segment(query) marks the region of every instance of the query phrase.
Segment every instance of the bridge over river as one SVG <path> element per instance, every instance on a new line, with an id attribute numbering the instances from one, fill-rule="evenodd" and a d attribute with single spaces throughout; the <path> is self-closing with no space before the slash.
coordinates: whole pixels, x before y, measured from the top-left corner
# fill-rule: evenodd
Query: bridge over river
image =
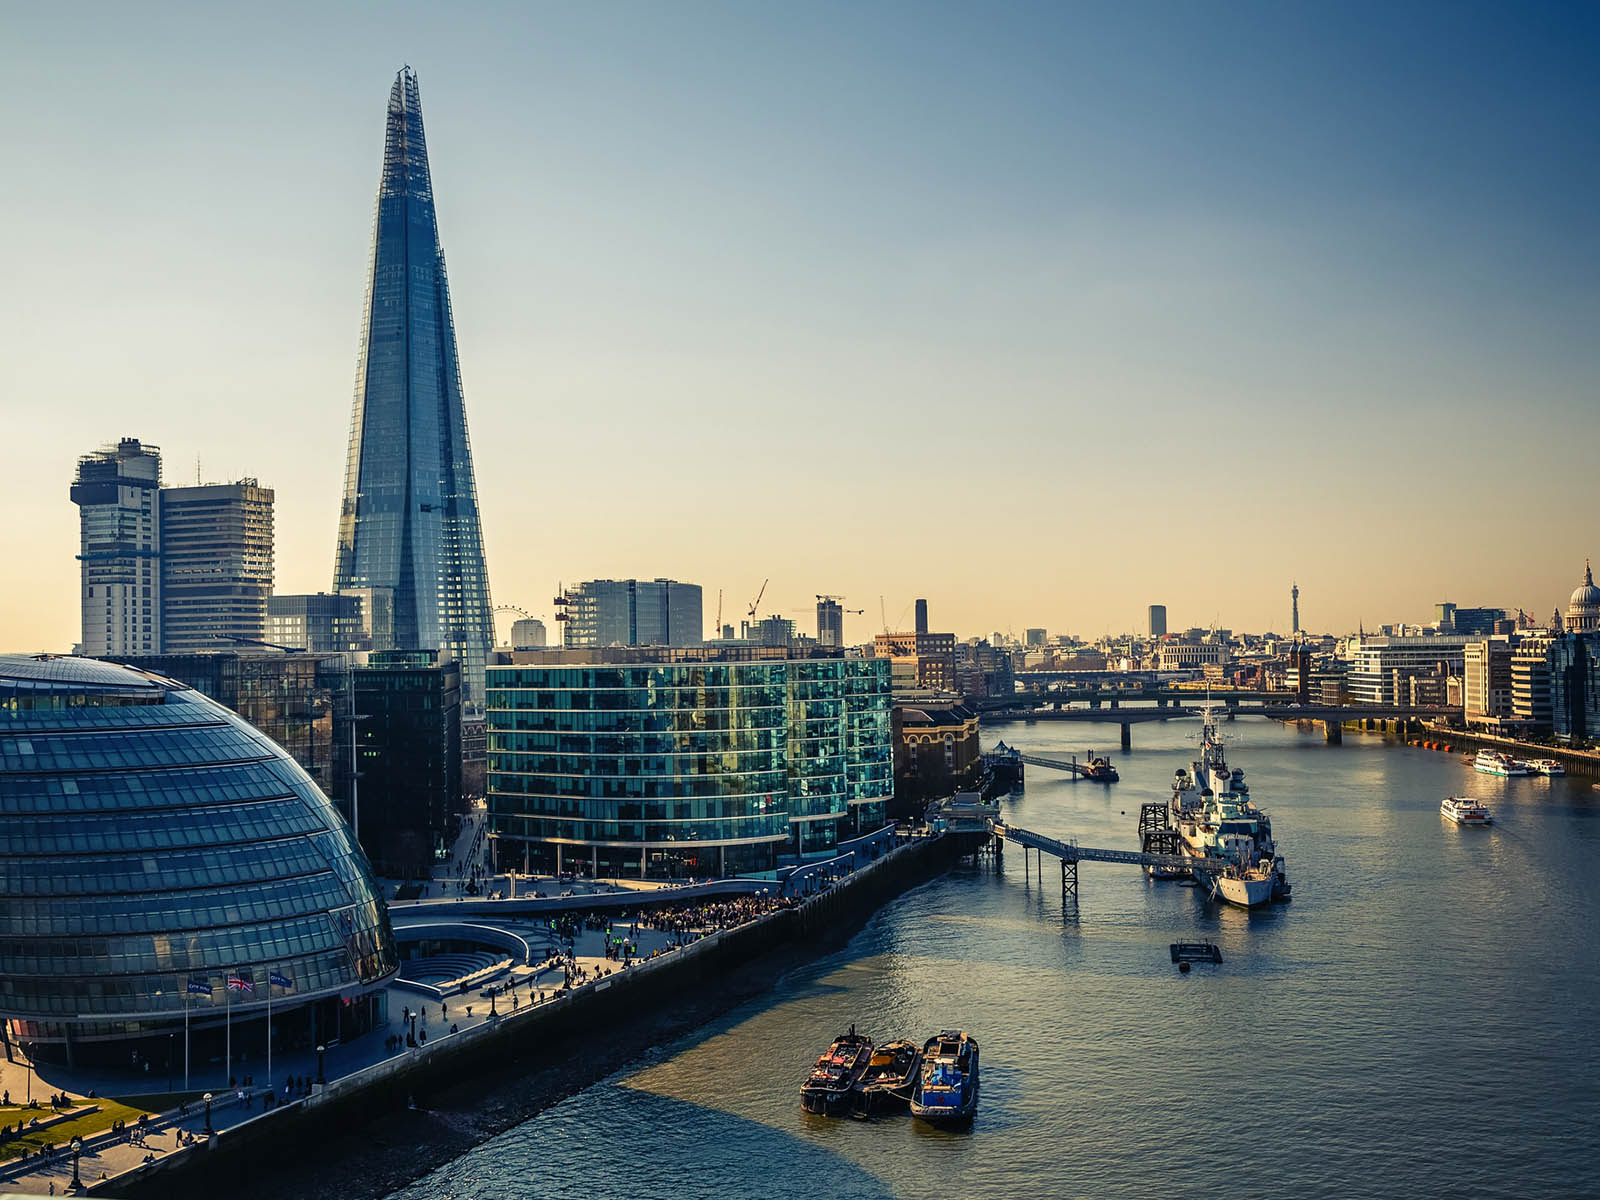
<path id="1" fill-rule="evenodd" d="M 1023 695 L 975 701 L 982 723 L 991 724 L 1010 722 L 1057 721 L 1120 724 L 1122 750 L 1131 749 L 1131 728 L 1133 724 L 1199 716 L 1206 702 L 1204 696 L 1192 692 L 1153 697 L 1149 694 L 1088 701 L 1089 707 L 1066 707 L 1071 701 Z M 1334 705 L 1287 704 L 1271 699 L 1251 702 L 1241 699 L 1213 700 L 1213 706 L 1224 710 L 1230 719 L 1249 715 L 1282 722 L 1317 722 L 1323 725 L 1328 743 L 1341 743 L 1343 723 L 1354 721 L 1420 721 L 1440 718 L 1452 710 L 1426 707 L 1356 704 Z M 1128 701 L 1145 702 L 1146 707 L 1126 707 Z"/>

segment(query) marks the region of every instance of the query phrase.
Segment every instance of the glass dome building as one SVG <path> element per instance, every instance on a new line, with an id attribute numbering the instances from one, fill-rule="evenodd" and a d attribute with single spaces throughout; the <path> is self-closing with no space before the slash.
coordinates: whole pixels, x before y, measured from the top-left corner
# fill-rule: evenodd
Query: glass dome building
<path id="1" fill-rule="evenodd" d="M 125 666 L 78 658 L 0 656 L 0 1031 L 45 1060 L 129 1063 L 131 1050 L 160 1068 L 187 1047 L 168 1036 L 189 1028 L 194 1061 L 265 1045 L 269 1001 L 274 1047 L 282 1049 L 353 1036 L 384 1021 L 384 983 L 397 969 L 397 954 L 385 905 L 366 860 L 333 805 L 286 752 L 234 713 L 180 683 Z"/>

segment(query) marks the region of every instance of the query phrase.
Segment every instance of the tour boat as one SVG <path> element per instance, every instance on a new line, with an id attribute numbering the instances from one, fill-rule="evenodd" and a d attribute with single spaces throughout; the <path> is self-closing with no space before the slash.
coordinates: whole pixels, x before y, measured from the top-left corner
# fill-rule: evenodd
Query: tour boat
<path id="1" fill-rule="evenodd" d="M 1103 757 L 1091 757 L 1089 763 L 1084 769 L 1084 776 L 1090 780 L 1105 782 L 1118 782 L 1119 774 L 1114 765 L 1107 759 Z"/>
<path id="2" fill-rule="evenodd" d="M 1440 804 L 1440 814 L 1459 825 L 1486 826 L 1492 823 L 1493 818 L 1488 808 L 1481 803 L 1468 797 L 1446 796 Z"/>
<path id="3" fill-rule="evenodd" d="M 1528 767 L 1523 763 L 1502 752 L 1489 749 L 1479 750 L 1474 762 L 1475 769 L 1480 772 L 1503 777 L 1525 776 L 1530 773 Z"/>
<path id="4" fill-rule="evenodd" d="M 1524 764 L 1536 774 L 1544 776 L 1562 776 L 1566 774 L 1564 766 L 1559 760 L 1551 759 L 1530 760 Z"/>
<path id="5" fill-rule="evenodd" d="M 873 1046 L 871 1039 L 857 1034 L 853 1024 L 847 1033 L 839 1036 L 818 1060 L 801 1089 L 802 1106 L 806 1112 L 827 1115 L 841 1115 L 853 1108 L 854 1090 L 872 1058 Z"/>
<path id="6" fill-rule="evenodd" d="M 857 1086 L 861 1096 L 862 1108 L 868 1112 L 891 1108 L 903 1108 L 909 1100 L 920 1067 L 922 1051 L 913 1041 L 900 1039 L 875 1048 Z"/>
<path id="7" fill-rule="evenodd" d="M 929 1039 L 922 1050 L 922 1062 L 909 1102 L 912 1115 L 928 1122 L 939 1124 L 958 1124 L 970 1121 L 976 1111 L 979 1095 L 979 1051 L 977 1041 L 964 1031 L 945 1031 Z"/>
<path id="8" fill-rule="evenodd" d="M 1192 776 L 1180 770 L 1175 776 L 1169 811 L 1171 825 L 1178 831 L 1181 851 L 1194 862 L 1190 871 L 1214 897 L 1242 907 L 1253 907 L 1275 899 L 1286 900 L 1292 893 L 1282 856 L 1276 853 L 1269 816 L 1252 802 L 1242 769 L 1227 767 L 1214 706 L 1208 704 L 1202 711 L 1201 757 L 1193 763 Z"/>

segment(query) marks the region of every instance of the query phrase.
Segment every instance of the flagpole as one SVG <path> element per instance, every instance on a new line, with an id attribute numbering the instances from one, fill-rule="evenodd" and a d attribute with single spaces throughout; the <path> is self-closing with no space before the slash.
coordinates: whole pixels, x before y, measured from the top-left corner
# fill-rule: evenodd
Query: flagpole
<path id="1" fill-rule="evenodd" d="M 185 1093 L 190 1090 L 190 1049 L 189 1016 L 189 1003 L 187 998 L 192 977 L 185 975 L 184 1002 L 185 1052 Z"/>
<path id="2" fill-rule="evenodd" d="M 273 968 L 269 966 L 268 970 L 267 989 L 267 1070 L 266 1075 L 267 1085 L 270 1091 L 272 1085 L 272 1042 L 271 1003 L 273 988 Z"/>
<path id="3" fill-rule="evenodd" d="M 225 1073 L 231 1080 L 232 1076 L 231 1065 L 231 995 L 232 991 L 231 978 L 225 974 Z"/>

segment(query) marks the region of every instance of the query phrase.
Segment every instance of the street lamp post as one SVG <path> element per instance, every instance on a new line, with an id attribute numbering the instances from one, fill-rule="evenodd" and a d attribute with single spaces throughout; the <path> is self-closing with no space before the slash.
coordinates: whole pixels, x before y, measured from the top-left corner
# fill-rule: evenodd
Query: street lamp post
<path id="1" fill-rule="evenodd" d="M 83 1140 L 81 1136 L 75 1135 L 69 1143 L 73 1154 L 73 1175 L 70 1186 L 74 1194 L 81 1192 L 83 1187 L 79 1172 L 79 1161 L 83 1147 Z"/>
<path id="2" fill-rule="evenodd" d="M 326 1049 L 325 1045 L 319 1044 L 316 1048 L 318 1056 L 318 1075 L 316 1083 L 320 1086 L 325 1086 L 324 1058 Z"/>
<path id="3" fill-rule="evenodd" d="M 204 1133 L 209 1136 L 215 1132 L 212 1123 L 211 1109 L 213 1098 L 213 1094 L 209 1092 L 205 1092 L 202 1098 L 205 1106 L 205 1114 Z"/>

